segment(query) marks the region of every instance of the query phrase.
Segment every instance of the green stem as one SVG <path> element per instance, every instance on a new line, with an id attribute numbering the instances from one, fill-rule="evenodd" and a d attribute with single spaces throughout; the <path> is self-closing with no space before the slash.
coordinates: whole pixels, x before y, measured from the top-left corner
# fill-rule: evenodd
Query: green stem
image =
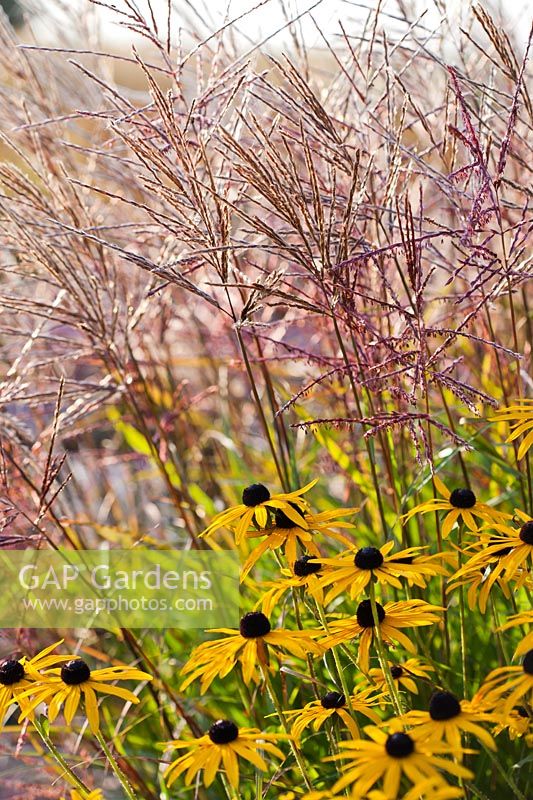
<path id="1" fill-rule="evenodd" d="M 512 796 L 515 800 L 527 800 L 527 798 L 519 789 L 511 776 L 510 772 L 507 771 L 498 760 L 494 752 L 484 745 L 483 748 L 485 750 L 493 764 L 505 782 L 509 786 L 513 793 Z"/>
<path id="2" fill-rule="evenodd" d="M 220 773 L 220 777 L 224 787 L 228 800 L 241 800 L 241 796 L 238 789 L 234 789 L 230 784 L 226 776 L 222 773 Z"/>
<path id="3" fill-rule="evenodd" d="M 34 719 L 32 721 L 35 728 L 41 739 L 53 757 L 64 771 L 65 776 L 71 785 L 85 795 L 89 795 L 90 791 L 86 785 L 80 780 L 69 766 L 63 757 L 44 730 L 44 728 L 38 720 Z"/>
<path id="4" fill-rule="evenodd" d="M 113 771 L 129 800 L 138 800 L 134 790 L 127 778 L 121 770 L 105 740 L 101 733 L 98 731 L 95 736 L 108 760 Z"/>
<path id="5" fill-rule="evenodd" d="M 289 726 L 278 698 L 275 692 L 267 667 L 261 666 L 262 674 L 268 693 L 277 713 L 280 722 L 289 738 L 290 746 L 303 778 L 305 784 L 308 790 L 312 791 L 313 787 L 311 781 L 307 775 L 304 761 L 300 752 L 296 744 L 290 734 Z"/>
<path id="6" fill-rule="evenodd" d="M 401 701 L 391 673 L 382 638 L 378 614 L 375 597 L 375 587 L 372 579 L 369 588 L 369 595 L 374 625 L 375 640 L 380 664 L 383 674 L 385 678 L 393 706 L 396 714 L 400 716 L 403 712 Z"/>

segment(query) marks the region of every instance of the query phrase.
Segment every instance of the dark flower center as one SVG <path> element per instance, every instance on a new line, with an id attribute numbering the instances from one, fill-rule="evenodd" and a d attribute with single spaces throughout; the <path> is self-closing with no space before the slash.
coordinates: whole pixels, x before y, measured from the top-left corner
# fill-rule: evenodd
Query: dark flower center
<path id="1" fill-rule="evenodd" d="M 523 662 L 523 669 L 525 673 L 529 675 L 533 675 L 533 648 L 526 653 Z"/>
<path id="2" fill-rule="evenodd" d="M 282 509 L 276 509 L 274 516 L 275 518 L 275 523 L 278 528 L 285 528 L 289 529 L 299 527 Z M 292 502 L 288 504 L 298 513 L 303 516 L 303 512 L 301 508 L 295 503 Z"/>
<path id="3" fill-rule="evenodd" d="M 321 698 L 321 705 L 326 709 L 336 709 L 345 706 L 346 702 L 345 695 L 336 691 L 330 691 Z"/>
<path id="4" fill-rule="evenodd" d="M 429 713 L 432 719 L 436 721 L 443 721 L 451 719 L 457 716 L 461 713 L 461 707 L 459 702 L 453 694 L 445 691 L 438 691 L 433 693 L 430 699 L 429 709 Z"/>
<path id="5" fill-rule="evenodd" d="M 219 745 L 227 744 L 237 739 L 239 734 L 238 727 L 232 722 L 228 720 L 218 720 L 209 728 L 208 735 L 212 742 Z"/>
<path id="6" fill-rule="evenodd" d="M 25 675 L 24 669 L 20 661 L 10 659 L 2 662 L 0 666 L 0 684 L 4 686 L 11 686 L 17 683 L 23 679 Z"/>
<path id="7" fill-rule="evenodd" d="M 465 509 L 474 507 L 476 503 L 476 496 L 470 489 L 464 488 L 453 489 L 449 498 L 450 504 L 456 508 Z"/>
<path id="8" fill-rule="evenodd" d="M 258 638 L 267 635 L 271 630 L 271 626 L 267 617 L 261 612 L 250 612 L 245 614 L 240 621 L 240 634 L 245 638 Z"/>
<path id="9" fill-rule="evenodd" d="M 358 624 L 363 628 L 367 628 L 374 627 L 374 620 L 372 610 L 371 601 L 367 599 L 360 603 L 357 609 L 356 616 Z M 383 607 L 380 603 L 376 602 L 377 616 L 380 624 L 385 618 L 385 611 Z"/>
<path id="10" fill-rule="evenodd" d="M 92 672 L 86 662 L 81 659 L 72 659 L 64 664 L 61 669 L 61 678 L 64 683 L 68 685 L 78 685 L 89 680 Z"/>
<path id="11" fill-rule="evenodd" d="M 299 577 L 304 577 L 319 572 L 322 566 L 320 563 L 312 563 L 311 560 L 315 556 L 305 555 L 295 561 L 293 567 L 295 575 Z"/>
<path id="12" fill-rule="evenodd" d="M 399 679 L 403 674 L 403 667 L 399 665 L 393 665 L 391 668 L 391 674 L 394 679 Z"/>
<path id="13" fill-rule="evenodd" d="M 495 551 L 494 551 L 493 555 L 499 557 L 503 557 L 509 554 L 514 549 L 512 546 L 508 547 L 504 546 Z M 498 539 L 490 539 L 487 546 L 493 546 L 498 544 Z"/>
<path id="14" fill-rule="evenodd" d="M 527 522 L 521 527 L 519 536 L 522 542 L 529 545 L 533 545 L 533 520 Z"/>
<path id="15" fill-rule="evenodd" d="M 254 507 L 269 500 L 271 496 L 269 490 L 262 484 L 252 484 L 244 489 L 242 493 L 242 500 L 243 504 L 249 507 Z"/>
<path id="16" fill-rule="evenodd" d="M 354 558 L 354 563 L 359 569 L 368 570 L 376 569 L 382 565 L 384 560 L 383 556 L 379 549 L 372 547 L 364 547 L 357 552 Z"/>
<path id="17" fill-rule="evenodd" d="M 410 756 L 414 751 L 414 742 L 408 734 L 399 732 L 389 735 L 386 741 L 385 747 L 388 755 L 394 758 L 404 758 Z"/>

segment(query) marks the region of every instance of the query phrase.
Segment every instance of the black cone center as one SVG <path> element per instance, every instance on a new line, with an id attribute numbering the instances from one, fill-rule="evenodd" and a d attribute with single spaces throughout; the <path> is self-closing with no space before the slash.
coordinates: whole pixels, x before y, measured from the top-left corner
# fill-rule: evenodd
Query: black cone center
<path id="1" fill-rule="evenodd" d="M 24 667 L 16 660 L 9 659 L 2 662 L 0 666 L 0 684 L 4 686 L 11 686 L 17 683 L 23 679 L 25 675 Z"/>
<path id="2" fill-rule="evenodd" d="M 461 707 L 457 698 L 451 693 L 444 691 L 437 691 L 431 696 L 429 707 L 429 713 L 432 719 L 436 721 L 443 721 L 451 719 L 457 716 L 461 713 Z"/>
<path id="3" fill-rule="evenodd" d="M 452 490 L 449 500 L 450 504 L 456 508 L 467 509 L 474 507 L 476 503 L 476 496 L 470 489 L 464 488 L 460 488 Z"/>
<path id="4" fill-rule="evenodd" d="M 258 638 L 267 635 L 271 630 L 271 626 L 267 617 L 261 612 L 249 612 L 243 616 L 240 622 L 240 633 L 245 638 Z"/>
<path id="5" fill-rule="evenodd" d="M 402 666 L 398 665 L 393 665 L 391 668 L 391 674 L 394 679 L 398 679 L 402 676 L 403 672 L 403 670 Z"/>
<path id="6" fill-rule="evenodd" d="M 533 545 L 533 520 L 527 522 L 521 527 L 519 536 L 522 542 L 529 545 Z"/>
<path id="7" fill-rule="evenodd" d="M 356 616 L 358 624 L 363 628 L 367 628 L 374 627 L 374 620 L 372 610 L 371 601 L 367 599 L 360 603 L 357 609 Z M 377 616 L 380 624 L 385 618 L 385 611 L 383 607 L 380 603 L 376 602 Z"/>
<path id="8" fill-rule="evenodd" d="M 68 685 L 78 685 L 89 680 L 92 672 L 86 662 L 81 659 L 73 659 L 64 664 L 61 669 L 61 678 L 64 683 Z"/>
<path id="9" fill-rule="evenodd" d="M 336 709 L 345 706 L 346 702 L 345 695 L 336 691 L 330 691 L 321 698 L 321 705 L 326 709 Z"/>
<path id="10" fill-rule="evenodd" d="M 213 743 L 221 745 L 230 743 L 238 738 L 239 732 L 238 728 L 232 721 L 226 720 L 217 720 L 209 729 L 208 733 L 209 737 Z"/>
<path id="11" fill-rule="evenodd" d="M 372 547 L 364 547 L 357 552 L 354 558 L 354 563 L 359 569 L 368 570 L 376 569 L 382 565 L 384 560 L 383 556 L 379 549 Z"/>
<path id="12" fill-rule="evenodd" d="M 388 755 L 394 758 L 406 758 L 414 752 L 414 742 L 408 734 L 399 732 L 389 735 L 386 741 L 385 747 Z"/>
<path id="13" fill-rule="evenodd" d="M 253 484 L 245 488 L 242 493 L 242 500 L 243 504 L 249 507 L 254 507 L 269 500 L 271 496 L 269 491 L 265 485 L 257 483 L 259 484 Z"/>
<path id="14" fill-rule="evenodd" d="M 299 577 L 304 577 L 319 572 L 322 566 L 320 563 L 312 563 L 311 560 L 315 556 L 305 555 L 295 561 L 293 567 L 295 575 Z"/>

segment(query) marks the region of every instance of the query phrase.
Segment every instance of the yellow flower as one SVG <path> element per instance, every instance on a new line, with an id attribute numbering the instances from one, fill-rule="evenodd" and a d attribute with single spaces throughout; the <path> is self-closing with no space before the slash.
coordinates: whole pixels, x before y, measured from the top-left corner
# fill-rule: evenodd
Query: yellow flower
<path id="1" fill-rule="evenodd" d="M 428 681 L 430 677 L 428 673 L 433 672 L 433 667 L 424 664 L 415 658 L 410 658 L 400 663 L 389 662 L 390 670 L 393 679 L 400 687 L 418 695 L 418 688 L 414 679 L 417 678 Z M 380 668 L 373 668 L 369 670 L 368 675 L 376 689 L 380 691 L 388 689 L 387 681 L 383 672 Z"/>
<path id="2" fill-rule="evenodd" d="M 498 586 L 507 600 L 511 599 L 512 592 L 508 585 L 508 581 L 512 579 L 515 583 L 515 590 L 528 585 L 530 580 L 528 570 L 520 567 L 511 575 L 507 574 L 508 564 L 508 557 L 514 550 L 513 544 L 516 540 L 509 542 L 508 537 L 488 536 L 482 533 L 478 541 L 469 546 L 468 550 L 477 550 L 451 577 L 448 586 L 449 593 L 461 586 L 468 586 L 467 600 L 470 609 L 474 609 L 477 602 L 482 615 L 486 610 L 489 597 L 494 586 Z"/>
<path id="3" fill-rule="evenodd" d="M 263 541 L 252 550 L 245 563 L 241 572 L 241 581 L 245 578 L 262 555 L 269 550 L 274 551 L 284 546 L 286 558 L 291 566 L 297 561 L 299 545 L 316 557 L 320 557 L 320 551 L 314 541 L 314 534 L 319 533 L 327 535 L 341 542 L 344 546 L 349 545 L 349 540 L 334 530 L 334 528 L 353 528 L 354 524 L 338 520 L 344 516 L 357 512 L 359 508 L 347 508 L 331 510 L 315 514 L 306 511 L 302 516 L 306 523 L 305 528 L 289 518 L 284 510 L 276 510 L 275 515 L 275 526 L 261 531 L 251 531 L 247 533 L 247 537 L 252 538 L 263 537 Z"/>
<path id="4" fill-rule="evenodd" d="M 501 523 L 506 519 L 510 519 L 511 515 L 497 511 L 484 503 L 480 503 L 470 488 L 457 488 L 450 492 L 438 476 L 434 474 L 434 482 L 438 491 L 444 499 L 434 498 L 424 502 L 411 509 L 403 518 L 407 521 L 417 514 L 424 514 L 432 512 L 444 511 L 448 512 L 443 520 L 442 529 L 443 538 L 447 537 L 458 520 L 462 520 L 468 529 L 474 532 L 479 531 L 474 516 L 489 524 Z"/>
<path id="5" fill-rule="evenodd" d="M 280 571 L 286 577 L 277 581 L 265 582 L 261 585 L 267 589 L 256 605 L 256 608 L 260 606 L 263 613 L 269 616 L 285 594 L 293 589 L 302 589 L 322 606 L 324 602 L 324 593 L 318 574 L 322 565 L 309 555 L 305 555 L 295 561 L 292 566 L 294 574 L 285 568 Z"/>
<path id="6" fill-rule="evenodd" d="M 533 698 L 533 649 L 529 649 L 525 654 L 522 664 L 518 666 L 507 666 L 493 670 L 487 677 L 476 696 L 488 706 L 494 707 L 496 711 L 501 712 L 504 716 L 508 715 L 521 699 L 525 697 L 525 702 L 531 705 Z"/>
<path id="7" fill-rule="evenodd" d="M 372 703 L 380 702 L 382 695 L 375 695 L 373 687 L 369 687 L 355 692 L 350 696 L 348 705 L 345 695 L 337 691 L 331 691 L 327 693 L 319 700 L 311 701 L 302 708 L 285 712 L 285 716 L 289 719 L 293 718 L 291 733 L 295 740 L 299 741 L 304 730 L 310 725 L 314 731 L 320 730 L 326 720 L 336 715 L 342 720 L 354 738 L 359 738 L 359 729 L 352 712 L 358 711 L 376 724 L 380 724 L 380 717 L 371 707 Z"/>
<path id="8" fill-rule="evenodd" d="M 274 743 L 285 736 L 265 733 L 256 728 L 239 728 L 230 720 L 217 720 L 203 737 L 189 741 L 176 741 L 169 743 L 173 749 L 188 749 L 186 753 L 170 764 L 163 775 L 169 787 L 185 772 L 185 784 L 189 786 L 197 774 L 203 770 L 203 782 L 206 787 L 210 786 L 218 772 L 223 768 L 230 783 L 235 789 L 239 786 L 239 756 L 260 770 L 267 771 L 267 764 L 262 754 L 265 753 L 283 760 L 285 756 Z"/>
<path id="9" fill-rule="evenodd" d="M 387 603 L 383 606 L 376 602 L 376 609 L 382 637 L 384 642 L 391 643 L 394 639 L 410 652 L 415 652 L 415 647 L 411 641 L 400 629 L 407 627 L 415 627 L 428 625 L 438 622 L 440 618 L 434 613 L 443 609 L 421 600 L 410 600 L 404 601 Z M 359 637 L 359 646 L 358 661 L 360 668 L 363 672 L 368 673 L 369 665 L 369 652 L 374 636 L 374 621 L 371 605 L 371 601 L 367 599 L 361 602 L 357 609 L 355 617 L 350 617 L 332 622 L 329 626 L 329 634 L 320 642 L 328 648 Z"/>
<path id="10" fill-rule="evenodd" d="M 257 668 L 258 663 L 267 668 L 269 663 L 268 646 L 278 657 L 282 656 L 277 648 L 283 648 L 292 654 L 305 660 L 310 652 L 319 655 L 323 653 L 323 648 L 313 640 L 320 632 L 277 630 L 272 630 L 268 618 L 261 612 L 249 612 L 241 619 L 239 630 L 221 628 L 213 629 L 208 632 L 218 632 L 228 634 L 225 638 L 205 642 L 196 647 L 181 673 L 188 676 L 181 686 L 182 690 L 201 677 L 201 692 L 204 693 L 217 676 L 222 678 L 231 672 L 237 662 L 241 662 L 243 679 L 247 685 L 253 680 L 257 682 L 259 678 Z"/>
<path id="11" fill-rule="evenodd" d="M 97 693 L 112 695 L 132 703 L 139 703 L 139 698 L 132 692 L 112 684 L 116 680 L 152 680 L 152 676 L 138 669 L 126 666 L 117 666 L 92 670 L 83 659 L 70 657 L 60 668 L 48 669 L 43 672 L 28 669 L 28 673 L 34 682 L 23 694 L 32 698 L 27 707 L 23 708 L 19 721 L 28 717 L 40 703 L 46 703 L 48 707 L 47 715 L 50 722 L 54 722 L 64 704 L 64 720 L 70 725 L 76 713 L 83 695 L 86 716 L 92 733 L 99 732 L 99 715 Z"/>
<path id="12" fill-rule="evenodd" d="M 488 565 L 490 557 L 498 557 L 502 576 L 506 581 L 515 579 L 522 568 L 529 569 L 533 564 L 533 518 L 516 508 L 515 514 L 523 524 L 518 528 L 510 527 L 502 522 L 493 524 L 490 528 L 498 533 L 490 533 L 481 532 L 480 536 L 481 542 L 485 545 L 484 549 L 472 556 L 468 563 L 475 566 L 480 564 L 482 568 Z"/>
<path id="13" fill-rule="evenodd" d="M 70 656 L 62 656 L 51 652 L 64 640 L 60 640 L 36 654 L 33 658 L 29 659 L 25 657 L 17 660 L 7 659 L 0 663 L 0 730 L 9 709 L 14 703 L 18 703 L 21 709 L 29 707 L 29 701 L 26 695 L 27 691 L 32 685 L 35 674 L 41 669 L 69 660 Z"/>
<path id="14" fill-rule="evenodd" d="M 302 488 L 291 493 L 280 493 L 271 495 L 267 487 L 262 484 L 253 484 L 245 488 L 242 493 L 242 503 L 225 510 L 217 515 L 203 532 L 201 536 L 208 536 L 222 528 L 235 528 L 236 545 L 239 545 L 251 525 L 255 524 L 260 528 L 265 528 L 269 520 L 269 512 L 283 511 L 290 520 L 304 529 L 308 527 L 303 515 L 308 508 L 307 503 L 301 496 L 307 492 L 316 484 L 318 479 L 316 479 Z"/>
<path id="15" fill-rule="evenodd" d="M 402 585 L 399 578 L 408 577 L 415 584 L 425 589 L 426 584 L 425 577 L 433 576 L 439 573 L 446 575 L 447 571 L 440 565 L 426 556 L 420 556 L 421 547 L 412 547 L 393 554 L 394 542 L 389 541 L 380 548 L 372 547 L 354 548 L 334 558 L 320 558 L 325 568 L 321 583 L 324 587 L 332 586 L 326 595 L 326 605 L 343 592 L 348 592 L 352 599 L 357 599 L 372 580 L 401 589 Z"/>
<path id="16" fill-rule="evenodd" d="M 501 626 L 500 630 L 504 631 L 517 626 L 533 625 L 533 609 L 519 614 L 512 615 L 505 624 Z M 529 650 L 533 649 L 533 629 L 524 637 L 514 653 L 514 658 L 524 654 Z"/>
<path id="17" fill-rule="evenodd" d="M 83 793 L 75 789 L 71 789 L 71 800 L 104 800 L 104 797 L 102 791 L 98 789 L 92 791 L 88 793 Z"/>
<path id="18" fill-rule="evenodd" d="M 518 399 L 512 405 L 500 408 L 489 420 L 495 422 L 510 422 L 511 433 L 506 440 L 508 443 L 513 441 L 522 435 L 526 434 L 518 449 L 517 458 L 522 459 L 526 454 L 533 444 L 533 399 Z"/>
<path id="19" fill-rule="evenodd" d="M 456 761 L 443 758 L 443 754 L 454 756 L 456 759 L 462 755 L 462 749 L 451 750 L 449 745 L 440 744 L 423 740 L 413 731 L 407 733 L 394 726 L 394 730 L 387 732 L 381 728 L 368 726 L 364 729 L 369 738 L 340 743 L 341 752 L 337 755 L 330 757 L 330 760 L 349 759 L 349 763 L 342 766 L 344 774 L 333 787 L 334 792 L 339 792 L 350 785 L 354 797 L 359 797 L 370 791 L 378 782 L 382 780 L 382 790 L 387 800 L 395 800 L 398 796 L 403 775 L 413 786 L 412 797 L 418 798 L 422 792 L 426 792 L 431 784 L 438 790 L 448 788 L 442 772 L 447 772 L 454 776 L 467 779 L 473 777 L 472 773 Z"/>
<path id="20" fill-rule="evenodd" d="M 473 701 L 459 700 L 449 691 L 437 690 L 431 695 L 428 711 L 411 710 L 401 718 L 405 725 L 415 727 L 421 736 L 432 743 L 447 742 L 452 749 L 459 750 L 461 746 L 461 737 L 463 732 L 475 736 L 489 748 L 495 750 L 495 746 L 492 736 L 478 723 L 496 721 L 495 715 L 488 712 L 477 696 Z"/>
<path id="21" fill-rule="evenodd" d="M 512 741 L 527 734 L 530 729 L 533 731 L 533 722 L 527 710 L 524 706 L 517 706 L 509 712 L 509 714 L 495 727 L 494 732 L 495 736 L 499 735 L 503 730 L 507 730 L 509 736 Z"/>

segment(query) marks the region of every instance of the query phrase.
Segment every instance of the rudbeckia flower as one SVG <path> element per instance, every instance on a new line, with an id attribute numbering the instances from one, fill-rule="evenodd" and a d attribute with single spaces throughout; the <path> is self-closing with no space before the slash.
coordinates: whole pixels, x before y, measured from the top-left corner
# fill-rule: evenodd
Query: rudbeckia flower
<path id="1" fill-rule="evenodd" d="M 517 706 L 509 712 L 505 719 L 494 728 L 494 736 L 499 735 L 502 731 L 507 730 L 509 737 L 512 741 L 527 734 L 530 729 L 533 731 L 533 720 L 527 710 L 524 706 Z"/>
<path id="2" fill-rule="evenodd" d="M 389 662 L 390 672 L 393 679 L 400 689 L 404 689 L 418 695 L 418 689 L 415 678 L 417 678 L 427 681 L 430 679 L 429 673 L 434 672 L 433 668 L 429 665 L 424 664 L 415 658 L 410 658 L 400 663 Z M 388 691 L 388 684 L 385 676 L 380 668 L 373 668 L 369 670 L 368 676 L 377 690 L 381 691 L 383 690 Z"/>
<path id="3" fill-rule="evenodd" d="M 70 657 L 53 654 L 53 650 L 63 641 L 62 640 L 44 649 L 30 659 L 24 657 L 20 659 L 6 659 L 0 663 L 0 730 L 10 707 L 17 702 L 22 710 L 28 707 L 29 701 L 26 695 L 27 691 L 32 685 L 33 676 L 41 669 L 69 660 Z"/>
<path id="4" fill-rule="evenodd" d="M 256 607 L 260 606 L 263 613 L 268 617 L 286 593 L 294 589 L 302 589 L 322 606 L 324 602 L 324 592 L 319 579 L 321 564 L 309 555 L 305 555 L 296 560 L 292 565 L 293 573 L 286 569 L 280 571 L 286 577 L 277 581 L 265 582 L 261 584 L 266 590 Z"/>
<path id="5" fill-rule="evenodd" d="M 32 698 L 27 707 L 23 708 L 19 721 L 28 717 L 41 702 L 48 705 L 47 715 L 50 722 L 54 723 L 63 705 L 65 721 L 70 725 L 78 709 L 80 702 L 83 696 L 86 715 L 91 731 L 97 734 L 99 730 L 99 715 L 97 693 L 112 695 L 132 703 L 139 703 L 139 698 L 129 690 L 116 686 L 112 682 L 116 680 L 152 680 L 152 676 L 138 669 L 126 666 L 116 666 L 100 669 L 92 670 L 84 660 L 70 657 L 61 667 L 38 672 L 28 669 L 28 673 L 34 681 L 24 694 Z"/>
<path id="6" fill-rule="evenodd" d="M 399 629 L 409 627 L 416 627 L 434 624 L 438 622 L 440 618 L 434 613 L 443 609 L 421 600 L 404 601 L 387 603 L 383 606 L 376 602 L 376 606 L 381 635 L 385 643 L 399 642 L 404 648 L 411 652 L 415 652 L 415 647 L 411 640 Z M 369 652 L 374 636 L 374 621 L 371 605 L 371 601 L 367 599 L 359 603 L 355 616 L 331 622 L 329 626 L 329 634 L 320 643 L 327 647 L 332 647 L 359 637 L 359 646 L 358 661 L 360 668 L 363 672 L 368 673 L 369 665 Z"/>
<path id="7" fill-rule="evenodd" d="M 476 696 L 483 702 L 494 707 L 496 711 L 500 711 L 505 715 L 509 714 L 516 704 L 523 698 L 530 706 L 533 699 L 533 648 L 525 653 L 522 664 L 518 666 L 507 666 L 493 670 L 487 677 Z"/>
<path id="8" fill-rule="evenodd" d="M 202 532 L 201 536 L 208 536 L 222 528 L 235 529 L 236 544 L 239 545 L 252 523 L 259 528 L 266 528 L 271 513 L 282 511 L 295 524 L 306 530 L 308 526 L 304 518 L 304 512 L 309 509 L 307 503 L 302 496 L 316 484 L 317 478 L 302 488 L 289 493 L 280 493 L 271 495 L 267 487 L 259 483 L 248 486 L 242 491 L 242 503 L 232 507 L 216 515 L 208 527 Z"/>
<path id="9" fill-rule="evenodd" d="M 447 691 L 438 690 L 434 692 L 430 699 L 428 711 L 411 710 L 401 718 L 406 725 L 415 727 L 422 737 L 433 743 L 447 742 L 452 749 L 459 750 L 461 746 L 461 738 L 463 732 L 474 736 L 492 750 L 496 749 L 493 738 L 479 723 L 496 721 L 496 717 L 485 709 L 483 704 L 477 696 L 473 701 L 459 700 L 455 695 Z"/>
<path id="10" fill-rule="evenodd" d="M 322 654 L 324 649 L 313 639 L 321 632 L 295 631 L 281 629 L 273 630 L 267 617 L 261 612 L 248 612 L 240 621 L 239 630 L 223 628 L 212 629 L 210 632 L 227 634 L 225 638 L 204 642 L 194 649 L 193 653 L 182 669 L 182 674 L 188 676 L 181 686 L 182 691 L 195 680 L 201 678 L 201 692 L 204 693 L 217 676 L 222 678 L 229 674 L 238 662 L 241 662 L 243 679 L 247 685 L 253 680 L 258 681 L 258 664 L 268 667 L 269 662 L 268 647 L 280 658 L 280 648 L 299 658 L 306 659 L 309 653 Z"/>
<path id="11" fill-rule="evenodd" d="M 331 586 L 326 595 L 326 604 L 342 593 L 347 592 L 352 599 L 357 599 L 372 580 L 401 589 L 402 585 L 400 578 L 408 577 L 417 585 L 425 589 L 426 583 L 425 578 L 439 574 L 448 574 L 444 568 L 427 557 L 420 556 L 421 547 L 412 547 L 393 554 L 394 542 L 390 541 L 379 548 L 368 546 L 358 549 L 353 548 L 334 558 L 320 558 L 325 568 L 321 583 L 324 587 Z"/>
<path id="12" fill-rule="evenodd" d="M 489 418 L 489 421 L 497 422 L 501 422 L 505 421 L 510 423 L 511 432 L 506 440 L 507 444 L 513 441 L 522 435 L 526 434 L 517 451 L 517 458 L 522 459 L 533 445 L 533 399 L 519 399 L 509 406 L 503 407 L 495 412 L 494 416 Z"/>
<path id="13" fill-rule="evenodd" d="M 432 512 L 447 511 L 442 524 L 442 537 L 446 539 L 453 527 L 458 520 L 462 520 L 468 529 L 475 533 L 479 530 L 474 518 L 477 518 L 488 524 L 496 524 L 512 517 L 508 513 L 500 512 L 485 504 L 478 501 L 473 491 L 468 488 L 456 488 L 451 492 L 438 476 L 434 474 L 434 482 L 437 489 L 443 499 L 434 498 L 417 505 L 403 517 L 407 521 L 417 514 L 424 514 Z"/>
<path id="14" fill-rule="evenodd" d="M 490 534 L 482 532 L 480 535 L 481 541 L 485 546 L 483 550 L 473 556 L 468 563 L 473 564 L 482 563 L 492 556 L 500 556 L 501 571 L 505 580 L 515 579 L 520 568 L 529 569 L 533 564 L 533 518 L 516 508 L 515 513 L 522 523 L 519 528 L 514 528 L 500 522 L 492 525 Z"/>
<path id="15" fill-rule="evenodd" d="M 336 715 L 342 720 L 354 738 L 358 738 L 360 734 L 357 723 L 352 712 L 358 712 L 365 716 L 376 724 L 380 724 L 380 717 L 371 707 L 371 703 L 376 703 L 383 698 L 373 692 L 376 692 L 371 686 L 353 693 L 350 697 L 350 707 L 348 707 L 345 695 L 337 691 L 329 691 L 319 700 L 313 700 L 300 709 L 286 711 L 285 716 L 289 719 L 293 719 L 291 730 L 291 734 L 298 743 L 301 738 L 303 731 L 310 725 L 315 732 L 321 729 L 326 720 Z"/>
<path id="16" fill-rule="evenodd" d="M 517 569 L 512 576 L 506 575 L 507 562 L 506 557 L 514 550 L 504 539 L 493 536 L 475 543 L 474 547 L 477 551 L 465 564 L 450 577 L 448 587 L 448 593 L 461 586 L 468 586 L 467 599 L 470 610 L 474 609 L 477 602 L 481 613 L 485 613 L 488 600 L 492 590 L 495 586 L 499 587 L 506 599 L 510 600 L 512 592 L 508 584 L 511 577 L 515 583 L 513 591 L 528 585 L 530 578 L 527 569 Z"/>
<path id="17" fill-rule="evenodd" d="M 421 739 L 412 730 L 408 733 L 398 730 L 387 732 L 381 728 L 366 726 L 365 731 L 371 740 L 361 739 L 340 743 L 341 752 L 330 759 L 350 759 L 342 768 L 344 774 L 332 788 L 337 793 L 350 785 L 354 798 L 364 795 L 381 780 L 382 790 L 388 800 L 395 800 L 399 795 L 402 776 L 413 785 L 412 797 L 420 797 L 424 786 L 426 793 L 432 782 L 436 789 L 446 789 L 447 785 L 442 773 L 447 772 L 454 776 L 467 779 L 474 776 L 470 771 L 455 761 L 443 758 L 444 754 L 458 758 L 463 754 L 461 749 L 451 750 L 449 746 Z"/>
<path id="18" fill-rule="evenodd" d="M 174 750 L 184 749 L 189 750 L 169 765 L 163 775 L 169 787 L 176 781 L 179 776 L 185 773 L 185 784 L 189 786 L 197 774 L 203 770 L 203 782 L 206 787 L 210 786 L 218 772 L 223 768 L 232 787 L 239 788 L 239 757 L 247 761 L 260 770 L 267 771 L 267 764 L 262 753 L 284 760 L 284 753 L 273 743 L 285 737 L 281 735 L 265 733 L 256 728 L 238 728 L 231 720 L 219 720 L 213 723 L 205 735 L 190 741 L 174 741 L 169 744 Z"/>
<path id="19" fill-rule="evenodd" d="M 347 508 L 330 510 L 316 514 L 309 512 L 304 512 L 305 528 L 294 521 L 282 510 L 275 511 L 275 526 L 261 531 L 251 531 L 246 535 L 251 538 L 264 537 L 261 543 L 254 548 L 247 559 L 241 572 L 242 581 L 262 555 L 269 550 L 273 551 L 283 547 L 287 559 L 290 564 L 294 563 L 297 559 L 299 545 L 316 557 L 320 557 L 320 551 L 313 538 L 316 533 L 326 535 L 337 540 L 345 546 L 350 544 L 349 540 L 334 530 L 334 528 L 354 528 L 354 524 L 339 520 L 341 517 L 358 512 L 359 508 Z"/>

